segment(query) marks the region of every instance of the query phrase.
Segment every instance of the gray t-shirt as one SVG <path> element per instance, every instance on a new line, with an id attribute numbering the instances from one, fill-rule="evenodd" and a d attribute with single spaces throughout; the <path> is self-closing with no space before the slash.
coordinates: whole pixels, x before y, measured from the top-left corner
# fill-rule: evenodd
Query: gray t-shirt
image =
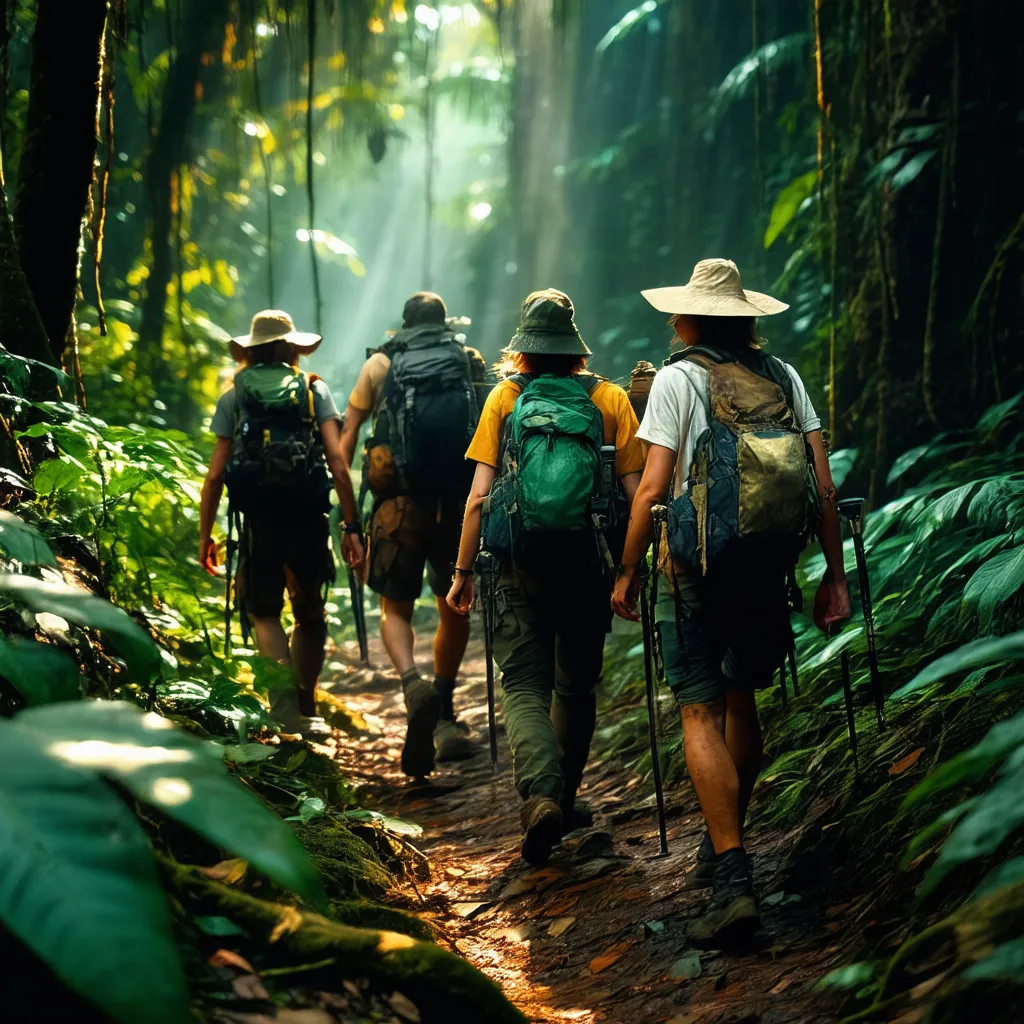
<path id="1" fill-rule="evenodd" d="M 674 496 L 678 497 L 687 487 L 689 469 L 698 439 L 709 424 L 707 405 L 708 371 L 691 360 L 681 360 L 660 369 L 653 381 L 644 417 L 637 435 L 640 440 L 668 448 L 678 453 L 674 480 Z M 821 429 L 821 422 L 808 397 L 802 380 L 791 366 L 784 364 L 793 384 L 793 411 L 798 425 L 805 434 Z"/>
<path id="2" fill-rule="evenodd" d="M 218 437 L 229 439 L 233 438 L 235 426 L 236 396 L 233 386 L 219 398 L 210 426 L 211 432 Z M 324 381 L 316 378 L 311 385 L 314 402 L 314 412 L 319 426 L 331 419 L 340 419 L 341 417 L 328 387 Z"/>

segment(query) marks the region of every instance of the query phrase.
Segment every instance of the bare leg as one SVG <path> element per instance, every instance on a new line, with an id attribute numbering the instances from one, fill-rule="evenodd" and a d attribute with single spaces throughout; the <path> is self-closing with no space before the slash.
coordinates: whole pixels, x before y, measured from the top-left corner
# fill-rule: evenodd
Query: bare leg
<path id="1" fill-rule="evenodd" d="M 450 608 L 443 597 L 437 597 L 437 604 L 440 621 L 435 637 L 433 650 L 435 676 L 441 679 L 455 680 L 467 647 L 470 631 L 470 620 L 468 616 L 457 613 Z"/>
<path id="2" fill-rule="evenodd" d="M 291 635 L 290 650 L 295 680 L 300 713 L 311 717 L 317 715 L 316 700 L 316 688 L 325 658 L 326 624 L 323 619 L 297 622 Z"/>
<path id="3" fill-rule="evenodd" d="M 414 601 L 400 602 L 385 598 L 381 598 L 381 635 L 384 646 L 396 671 L 401 675 L 415 667 L 414 649 L 415 635 L 412 626 Z"/>
<path id="4" fill-rule="evenodd" d="M 741 831 L 751 796 L 761 767 L 763 752 L 762 736 L 753 689 L 727 686 L 726 691 L 725 738 L 729 753 L 736 768 L 739 780 L 739 818 Z"/>
<path id="5" fill-rule="evenodd" d="M 251 617 L 250 621 L 257 643 L 257 648 L 260 654 L 283 664 L 290 664 L 290 659 L 288 639 L 279 618 L 259 618 Z"/>
<path id="6" fill-rule="evenodd" d="M 681 708 L 687 767 L 701 806 L 716 854 L 742 846 L 739 813 L 739 777 L 725 741 L 724 705 L 720 700 L 713 703 L 691 704 L 685 705 Z"/>

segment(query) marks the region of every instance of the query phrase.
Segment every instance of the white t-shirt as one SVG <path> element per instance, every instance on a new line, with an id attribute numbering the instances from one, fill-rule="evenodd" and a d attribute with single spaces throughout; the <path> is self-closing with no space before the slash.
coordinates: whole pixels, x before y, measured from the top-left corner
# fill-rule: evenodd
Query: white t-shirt
<path id="1" fill-rule="evenodd" d="M 674 481 L 674 496 L 679 496 L 687 487 L 689 469 L 698 439 L 709 426 L 707 403 L 708 371 L 691 360 L 680 360 L 659 370 L 652 385 L 643 421 L 636 436 L 643 441 L 671 449 L 678 453 Z M 804 384 L 794 369 L 783 363 L 793 383 L 793 411 L 798 425 L 804 434 L 821 429 L 821 422 L 808 398 Z"/>

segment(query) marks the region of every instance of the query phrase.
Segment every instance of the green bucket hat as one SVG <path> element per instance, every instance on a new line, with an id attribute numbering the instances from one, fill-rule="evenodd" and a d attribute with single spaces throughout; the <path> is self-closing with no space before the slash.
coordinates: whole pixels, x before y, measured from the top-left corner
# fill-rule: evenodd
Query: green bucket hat
<path id="1" fill-rule="evenodd" d="M 574 308 L 569 296 L 555 289 L 547 289 L 530 294 L 522 304 L 520 326 L 504 351 L 535 354 L 588 356 L 592 354 L 582 338 L 574 322 Z"/>

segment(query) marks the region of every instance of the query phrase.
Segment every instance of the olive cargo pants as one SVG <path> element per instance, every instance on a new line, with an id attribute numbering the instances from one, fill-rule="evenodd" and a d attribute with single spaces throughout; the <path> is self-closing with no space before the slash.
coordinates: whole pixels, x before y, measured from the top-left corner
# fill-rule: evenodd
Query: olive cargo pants
<path id="1" fill-rule="evenodd" d="M 605 637 L 611 626 L 610 591 L 606 576 L 598 567 L 575 573 L 562 567 L 542 575 L 505 567 L 496 585 L 494 654 L 502 673 L 503 704 L 506 728 L 512 752 L 516 788 L 524 800 L 532 796 L 545 796 L 570 807 L 583 774 L 596 721 L 596 687 L 601 677 Z"/>

